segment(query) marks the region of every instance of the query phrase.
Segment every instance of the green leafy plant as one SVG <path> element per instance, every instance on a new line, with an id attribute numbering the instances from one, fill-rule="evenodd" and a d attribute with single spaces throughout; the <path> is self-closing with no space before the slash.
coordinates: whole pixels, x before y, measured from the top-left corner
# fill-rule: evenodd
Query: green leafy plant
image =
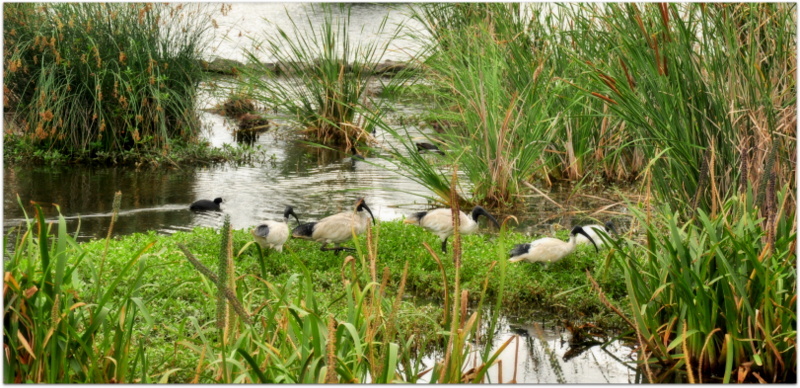
<path id="1" fill-rule="evenodd" d="M 652 369 L 657 365 L 666 371 L 684 369 L 690 382 L 706 382 L 716 375 L 728 383 L 735 375 L 739 382 L 747 378 L 765 382 L 796 380 L 796 299 L 797 291 L 794 213 L 787 213 L 788 187 L 778 194 L 779 206 L 773 223 L 759 218 L 752 191 L 741 197 L 732 197 L 725 202 L 719 214 L 711 216 L 701 210 L 697 210 L 697 220 L 683 223 L 667 204 L 650 216 L 640 209 L 633 208 L 634 215 L 645 228 L 646 239 L 643 243 L 628 241 L 622 244 L 615 242 L 614 263 L 624 272 L 631 311 L 630 323 L 647 356 L 642 358 L 649 380 L 655 382 L 664 378 L 664 374 L 655 375 Z"/>
<path id="2" fill-rule="evenodd" d="M 138 292 L 146 266 L 138 259 L 151 247 L 152 243 L 133 253 L 126 259 L 121 272 L 111 275 L 106 287 L 96 289 L 96 298 L 86 299 L 79 294 L 91 292 L 78 274 L 78 267 L 87 255 L 67 232 L 65 219 L 59 214 L 56 235 L 52 235 L 40 205 L 34 203 L 35 221 L 27 220 L 26 230 L 17 241 L 13 255 L 4 264 L 5 271 L 4 284 L 8 289 L 4 294 L 4 382 L 9 383 L 45 383 L 130 382 L 137 365 L 141 369 L 146 360 L 144 354 L 131 354 L 132 330 L 137 319 L 143 319 L 152 327 L 152 319 Z M 105 273 L 94 273 L 97 280 Z"/>

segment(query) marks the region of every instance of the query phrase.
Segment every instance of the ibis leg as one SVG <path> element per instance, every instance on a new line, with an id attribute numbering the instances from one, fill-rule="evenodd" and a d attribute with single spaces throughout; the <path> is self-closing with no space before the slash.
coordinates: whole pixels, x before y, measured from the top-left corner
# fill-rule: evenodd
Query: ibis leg
<path id="1" fill-rule="evenodd" d="M 441 245 L 442 251 L 443 253 L 447 253 L 446 244 L 447 238 L 445 238 L 442 242 L 442 247 Z"/>

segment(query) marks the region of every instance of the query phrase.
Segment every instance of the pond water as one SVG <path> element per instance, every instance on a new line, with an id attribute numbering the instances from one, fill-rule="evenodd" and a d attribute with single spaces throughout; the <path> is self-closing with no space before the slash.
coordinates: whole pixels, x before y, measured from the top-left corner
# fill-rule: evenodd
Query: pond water
<path id="1" fill-rule="evenodd" d="M 260 136 L 253 145 L 264 150 L 266 160 L 247 165 L 220 165 L 198 168 L 167 166 L 156 168 L 90 167 L 70 166 L 48 167 L 21 165 L 3 166 L 3 230 L 5 235 L 24 222 L 24 215 L 17 198 L 31 216 L 31 200 L 42 203 L 49 221 L 58 215 L 52 204 L 58 204 L 71 232 L 78 230 L 78 240 L 105 237 L 110 222 L 114 192 L 122 191 L 121 210 L 113 231 L 115 236 L 154 230 L 164 235 L 200 226 L 220 227 L 225 214 L 230 214 L 233 228 L 250 228 L 267 219 L 281 219 L 284 205 L 292 205 L 303 223 L 351 208 L 356 197 L 364 197 L 378 220 L 392 220 L 430 207 L 422 196 L 431 194 L 423 186 L 386 168 L 389 163 L 372 154 L 363 161 L 355 161 L 345 153 L 313 147 L 278 127 Z M 559 325 L 543 324 L 537 330 L 529 320 L 503 317 L 495 341 L 497 346 L 513 335 L 519 335 L 519 347 L 513 344 L 503 352 L 503 381 L 510 380 L 516 366 L 516 382 L 539 383 L 628 383 L 634 381 L 634 373 L 620 359 L 630 363 L 630 348 L 615 342 L 603 348 L 597 346 L 565 362 L 564 357 L 569 348 L 564 342 L 569 336 Z M 549 233 L 549 224 L 558 223 L 567 227 L 598 210 L 625 212 L 612 191 L 573 195 L 570 185 L 552 188 L 548 196 L 566 208 L 562 209 L 543 197 L 530 197 L 525 211 L 514 214 L 521 221 L 518 230 L 531 234 Z M 280 22 L 284 16 L 282 4 L 236 3 L 219 23 L 236 31 L 216 44 L 218 56 L 241 60 L 238 54 L 248 35 L 264 26 L 262 17 Z M 205 128 L 204 137 L 215 147 L 236 144 L 233 134 L 234 122 L 206 110 L 220 101 L 208 92 L 198 108 Z M 353 8 L 353 28 L 374 23 L 389 13 L 390 23 L 404 20 L 405 6 L 362 4 Z M 222 212 L 195 213 L 188 210 L 191 201 L 223 197 Z M 402 60 L 415 47 L 405 42 L 386 59 Z M 291 15 L 304 16 L 309 9 L 308 4 L 292 3 L 285 6 Z M 399 104 L 395 108 L 399 116 L 422 112 L 421 106 Z M 380 145 L 390 146 L 395 140 L 379 130 L 375 135 Z M 413 137 L 430 129 L 410 124 L 405 127 Z M 497 382 L 499 377 L 496 368 L 490 374 L 491 382 Z M 239 31 L 246 32 L 239 40 L 231 40 Z"/>
<path id="2" fill-rule="evenodd" d="M 210 60 L 217 57 L 247 62 L 246 50 L 253 50 L 253 42 L 261 42 L 281 29 L 291 36 L 293 31 L 290 19 L 301 27 L 306 27 L 311 23 L 316 25 L 322 22 L 324 14 L 318 4 L 296 2 L 298 3 L 235 3 L 223 14 L 218 14 L 215 19 L 219 26 L 215 31 L 215 36 L 210 45 L 208 55 Z M 404 34 L 391 38 L 397 26 L 402 24 L 405 32 L 412 32 L 416 34 L 424 34 L 421 24 L 408 17 L 413 4 L 365 3 L 350 3 L 350 22 L 348 31 L 351 36 L 357 36 L 360 43 L 382 43 L 391 40 L 389 48 L 381 60 L 405 61 L 416 55 L 421 47 L 419 43 Z M 253 51 L 260 60 L 274 63 L 275 59 L 269 52 L 263 51 Z M 378 24 L 386 17 L 386 28 L 378 35 Z M 334 12 L 338 12 L 337 8 L 333 7 Z"/>
<path id="3" fill-rule="evenodd" d="M 613 341 L 606 344 L 582 347 L 570 345 L 571 334 L 557 320 L 544 313 L 533 313 L 532 316 L 517 317 L 501 316 L 498 320 L 493 339 L 490 354 L 494 353 L 504 344 L 511 340 L 498 357 L 499 361 L 489 368 L 483 382 L 492 384 L 513 382 L 531 384 L 618 384 L 641 383 L 641 375 L 636 373 L 636 354 L 631 348 L 618 341 Z M 473 345 L 473 350 L 464 366 L 463 373 L 480 366 L 482 362 L 479 353 L 483 348 L 483 344 Z M 441 355 L 433 354 L 422 358 L 426 369 L 432 367 L 435 361 L 441 359 Z M 488 329 L 488 323 L 484 322 L 480 330 L 484 338 Z M 424 375 L 421 382 L 430 382 L 430 376 Z"/>

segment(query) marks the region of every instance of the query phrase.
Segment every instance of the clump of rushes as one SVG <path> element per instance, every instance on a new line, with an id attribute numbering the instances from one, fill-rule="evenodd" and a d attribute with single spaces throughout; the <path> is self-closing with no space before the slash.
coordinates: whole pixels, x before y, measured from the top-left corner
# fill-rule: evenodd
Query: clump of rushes
<path id="1" fill-rule="evenodd" d="M 681 222 L 667 204 L 649 217 L 640 209 L 632 209 L 635 217 L 644 225 L 647 237 L 644 243 L 629 241 L 623 244 L 612 242 L 616 247 L 612 257 L 618 268 L 624 271 L 630 309 L 631 323 L 641 345 L 639 359 L 648 364 L 647 375 L 651 382 L 659 382 L 673 369 L 685 369 L 687 381 L 702 383 L 721 378 L 726 381 L 796 382 L 796 306 L 797 282 L 795 249 L 797 236 L 794 221 L 794 212 L 788 212 L 788 186 L 777 194 L 778 202 L 774 223 L 763 222 L 754 203 L 752 189 L 745 195 L 728 199 L 715 217 L 698 208 L 695 221 Z M 773 232 L 776 240 L 772 243 L 767 236 Z M 657 365 L 666 373 L 656 374 Z"/>
<path id="2" fill-rule="evenodd" d="M 517 195 L 521 190 L 521 182 L 543 172 L 544 153 L 559 117 L 549 115 L 550 107 L 563 86 L 550 82 L 553 75 L 544 65 L 549 53 L 547 47 L 538 43 L 527 33 L 530 22 L 520 13 L 520 4 L 424 4 L 414 16 L 428 28 L 432 37 L 429 43 L 430 55 L 425 62 L 432 74 L 433 88 L 441 115 L 457 123 L 445 128 L 440 136 L 448 149 L 448 163 L 457 160 L 471 185 L 471 196 L 467 201 L 493 207 L 513 206 L 520 199 Z"/>
<path id="3" fill-rule="evenodd" d="M 736 194 L 743 175 L 745 180 L 756 184 L 755 190 L 760 193 L 769 180 L 760 178 L 772 171 L 771 149 L 776 149 L 774 163 L 778 178 L 777 187 L 794 183 L 796 143 L 793 139 L 796 126 L 795 76 L 796 58 L 795 30 L 785 26 L 796 26 L 795 4 L 671 4 L 607 4 L 601 9 L 589 6 L 564 7 L 564 12 L 581 27 L 581 31 L 592 31 L 592 39 L 572 39 L 580 49 L 580 61 L 589 77 L 582 77 L 574 84 L 596 100 L 605 102 L 611 116 L 622 119 L 637 141 L 625 145 L 641 150 L 648 162 L 647 174 L 652 180 L 652 187 L 660 200 L 668 203 L 676 210 L 691 205 L 712 214 L 719 211 L 725 199 Z"/>
<path id="4" fill-rule="evenodd" d="M 257 42 L 254 49 L 248 53 L 250 61 L 256 65 L 249 70 L 245 70 L 242 79 L 246 87 L 251 88 L 255 99 L 286 113 L 309 139 L 327 145 L 338 145 L 348 149 L 352 144 L 368 142 L 373 120 L 379 120 L 385 110 L 384 103 L 366 94 L 367 86 L 379 79 L 376 71 L 392 40 L 399 33 L 399 27 L 393 31 L 387 31 L 387 17 L 381 20 L 372 34 L 387 37 L 382 43 L 377 40 L 367 41 L 351 35 L 350 6 L 345 5 L 313 4 L 310 11 L 320 15 L 321 20 L 308 18 L 300 24 L 286 12 L 293 29 L 287 31 L 279 27 L 276 35 L 266 37 L 264 42 Z M 261 61 L 264 54 L 274 57 L 286 78 L 272 76 L 268 66 Z M 389 84 L 399 83 L 405 77 L 397 75 L 388 80 Z"/>
<path id="5" fill-rule="evenodd" d="M 4 6 L 4 87 L 5 93 L 4 107 L 14 113 L 13 133 L 39 149 L 60 151 L 65 154 L 107 152 L 131 150 L 167 150 L 175 139 L 194 140 L 199 131 L 195 109 L 196 87 L 202 76 L 198 58 L 210 35 L 208 31 L 212 25 L 207 6 L 196 4 L 136 3 L 73 3 L 21 4 Z"/>

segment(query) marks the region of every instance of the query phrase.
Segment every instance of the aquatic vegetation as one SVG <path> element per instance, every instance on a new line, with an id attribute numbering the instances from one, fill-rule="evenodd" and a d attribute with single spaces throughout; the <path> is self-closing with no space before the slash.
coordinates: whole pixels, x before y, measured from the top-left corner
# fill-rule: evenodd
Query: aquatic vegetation
<path id="1" fill-rule="evenodd" d="M 744 192 L 747 182 L 752 182 L 762 208 L 766 191 L 789 184 L 794 186 L 796 109 L 795 89 L 796 45 L 794 38 L 797 24 L 794 4 L 761 4 L 709 5 L 676 3 L 667 5 L 606 4 L 603 8 L 578 5 L 562 8 L 566 19 L 574 22 L 580 35 L 571 40 L 580 49 L 576 56 L 584 66 L 587 77 L 573 81 L 575 86 L 605 104 L 609 116 L 622 120 L 632 140 L 621 147 L 640 150 L 647 162 L 645 179 L 661 202 L 670 204 L 673 209 L 698 208 L 714 215 L 731 195 Z M 589 33 L 594 39 L 584 38 Z"/>
<path id="2" fill-rule="evenodd" d="M 391 42 L 391 38 L 384 43 L 360 39 L 352 33 L 350 22 L 350 5 L 311 4 L 312 12 L 319 14 L 321 21 L 307 17 L 305 21 L 295 19 L 287 11 L 286 16 L 293 28 L 287 31 L 279 27 L 276 35 L 265 37 L 263 41 L 257 41 L 247 55 L 252 65 L 244 70 L 240 80 L 246 87 L 251 89 L 253 98 L 267 105 L 288 113 L 288 118 L 296 123 L 307 137 L 317 142 L 328 145 L 339 145 L 345 150 L 358 143 L 367 143 L 371 137 L 372 123 L 383 115 L 383 102 L 366 93 L 369 86 L 378 82 L 380 78 L 377 70 Z M 264 53 L 274 56 L 283 74 L 279 79 L 259 57 Z M 396 37 L 400 30 L 389 31 L 385 16 L 376 26 L 372 34 Z M 390 85 L 400 82 L 403 78 L 402 73 L 382 81 Z"/>
<path id="3" fill-rule="evenodd" d="M 140 259 L 154 244 L 146 244 L 115 257 L 119 271 L 104 270 L 101 262 L 98 271 L 96 264 L 68 233 L 65 219 L 59 215 L 56 235 L 51 235 L 51 225 L 46 224 L 41 208 L 37 203 L 35 207 L 35 219 L 27 221 L 25 231 L 17 240 L 14 253 L 4 264 L 4 322 L 3 329 L 5 349 L 4 361 L 4 383 L 49 383 L 132 382 L 147 363 L 142 338 L 133 338 L 132 331 L 134 326 L 146 322 L 146 326 L 153 327 L 153 321 L 140 292 L 143 286 L 142 279 L 147 268 Z M 142 382 L 149 381 L 145 373 Z"/>
<path id="4" fill-rule="evenodd" d="M 202 71 L 198 59 L 212 26 L 210 13 L 205 6 L 197 4 L 89 3 L 54 3 L 50 4 L 10 4 L 4 8 L 4 61 L 6 72 L 4 79 L 5 97 L 4 106 L 14 112 L 14 124 L 8 133 L 21 137 L 38 149 L 59 151 L 66 154 L 74 152 L 118 152 L 128 150 L 167 150 L 175 139 L 194 140 L 199 130 L 194 104 Z"/>
<path id="5" fill-rule="evenodd" d="M 759 217 L 752 190 L 740 197 L 734 196 L 725 202 L 717 215 L 710 215 L 699 208 L 694 220 L 683 223 L 667 204 L 649 215 L 643 209 L 632 207 L 635 217 L 645 229 L 646 240 L 641 242 L 628 240 L 621 244 L 616 242 L 612 260 L 624 272 L 630 310 L 630 325 L 647 355 L 642 359 L 648 363 L 647 376 L 654 383 L 664 378 L 662 372 L 678 368 L 684 369 L 689 382 L 708 382 L 713 377 L 722 377 L 725 382 L 737 381 L 787 382 L 796 380 L 796 349 L 795 342 L 797 322 L 796 231 L 794 214 L 786 211 L 789 206 L 788 186 L 778 193 L 778 206 L 775 218 L 769 221 Z"/>
<path id="6" fill-rule="evenodd" d="M 560 86 L 548 81 L 553 76 L 541 67 L 548 54 L 544 48 L 536 45 L 531 36 L 522 32 L 530 28 L 519 10 L 520 4 L 426 4 L 413 16 L 429 27 L 431 38 L 428 43 L 430 55 L 425 61 L 434 92 L 441 117 L 454 122 L 438 135 L 448 148 L 446 159 L 449 163 L 458 163 L 472 185 L 470 203 L 485 203 L 492 207 L 513 205 L 517 200 L 516 196 L 521 190 L 521 182 L 541 172 L 543 152 L 548 145 L 558 119 L 548 114 Z"/>

